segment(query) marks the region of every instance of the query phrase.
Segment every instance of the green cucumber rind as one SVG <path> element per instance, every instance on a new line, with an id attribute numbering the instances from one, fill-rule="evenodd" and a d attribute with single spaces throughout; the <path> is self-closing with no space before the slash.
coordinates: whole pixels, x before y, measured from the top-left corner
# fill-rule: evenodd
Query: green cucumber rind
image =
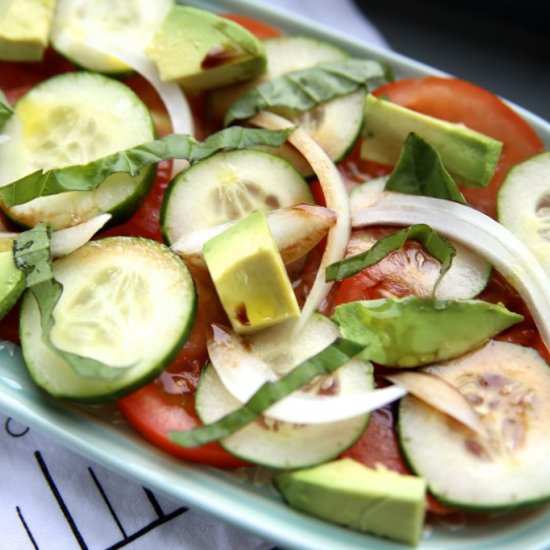
<path id="1" fill-rule="evenodd" d="M 439 492 L 432 486 L 428 483 L 428 489 L 431 495 L 435 497 L 437 501 L 446 506 L 460 510 L 479 513 L 496 512 L 509 512 L 509 511 L 526 509 L 550 502 L 550 494 L 546 497 L 522 501 L 517 503 L 502 505 L 490 505 L 484 506 L 478 505 L 474 505 L 470 503 L 456 500 L 447 497 Z M 397 425 L 398 441 L 401 454 L 407 466 L 416 476 L 423 477 L 422 473 L 418 469 L 407 450 L 407 446 L 405 441 L 403 441 L 400 423 L 403 408 L 407 398 L 407 396 L 400 401 L 398 408 L 398 420 Z"/>
<path id="2" fill-rule="evenodd" d="M 192 290 L 190 306 L 186 322 L 182 325 L 180 334 L 171 347 L 156 364 L 152 365 L 139 375 L 121 384 L 120 380 L 93 382 L 101 388 L 91 396 L 76 392 L 56 391 L 55 387 L 45 383 L 39 373 L 41 368 L 36 365 L 31 353 L 29 353 L 29 338 L 33 336 L 28 331 L 29 323 L 37 323 L 36 327 L 40 330 L 40 322 L 37 304 L 31 292 L 27 291 L 23 294 L 19 326 L 22 354 L 29 373 L 36 385 L 48 394 L 56 398 L 84 404 L 96 404 L 110 402 L 125 396 L 151 382 L 161 374 L 177 356 L 187 341 L 192 330 L 197 313 L 198 301 L 196 288 L 193 280 L 183 261 L 170 251 L 166 251 L 172 255 L 175 261 L 180 265 L 183 276 Z M 164 245 L 138 237 L 131 240 L 148 241 L 164 249 Z M 64 361 L 63 368 L 70 368 Z M 83 384 L 88 383 L 83 379 Z"/>
<path id="3" fill-rule="evenodd" d="M 397 438 L 402 457 L 409 469 L 415 474 L 426 479 L 429 491 L 439 502 L 448 507 L 475 513 L 501 513 L 532 508 L 550 502 L 550 487 L 545 495 L 535 496 L 505 503 L 499 503 L 475 504 L 471 502 L 447 496 L 424 475 L 412 456 L 412 443 L 409 448 L 409 442 L 405 436 L 404 419 L 408 413 L 406 409 L 409 403 L 416 403 L 416 397 L 406 396 L 400 401 L 397 412 L 398 416 L 397 423 Z M 525 352 L 530 352 L 538 356 L 541 362 L 545 362 L 537 351 L 531 348 L 503 341 L 494 340 L 490 342 L 501 346 L 515 347 L 519 349 L 525 348 Z M 419 405 L 429 409 L 429 405 L 425 405 L 419 400 Z M 434 364 L 436 368 L 443 368 L 444 364 Z M 496 477 L 492 483 L 497 482 Z M 548 362 L 546 366 L 550 369 Z M 498 359 L 502 362 L 502 358 Z"/>

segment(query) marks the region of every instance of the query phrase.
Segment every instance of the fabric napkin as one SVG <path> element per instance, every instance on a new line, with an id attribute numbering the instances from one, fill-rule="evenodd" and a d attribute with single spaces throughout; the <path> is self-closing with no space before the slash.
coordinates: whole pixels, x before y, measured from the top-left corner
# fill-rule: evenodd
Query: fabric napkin
<path id="1" fill-rule="evenodd" d="M 120 548 L 141 549 L 259 550 L 273 548 L 272 544 L 199 511 L 188 509 L 184 504 L 172 502 L 72 452 L 54 441 L 0 413 L 0 550 L 34 549 L 47 550 L 66 550 L 79 549 L 102 550 Z M 367 21 L 351 0 L 262 0 L 267 4 L 278 6 L 372 43 L 387 46 L 383 38 L 374 26 Z"/>

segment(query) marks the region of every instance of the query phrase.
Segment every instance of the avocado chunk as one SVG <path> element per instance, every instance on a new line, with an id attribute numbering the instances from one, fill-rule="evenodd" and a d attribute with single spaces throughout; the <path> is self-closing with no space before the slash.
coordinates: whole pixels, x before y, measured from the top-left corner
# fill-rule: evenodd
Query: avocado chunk
<path id="1" fill-rule="evenodd" d="M 54 8 L 55 0 L 3 0 L 0 4 L 0 59 L 12 61 L 40 61 L 48 44 L 48 40 Z"/>
<path id="2" fill-rule="evenodd" d="M 11 309 L 15 304 L 23 291 L 25 287 L 25 278 L 23 273 L 15 265 L 13 254 L 13 240 L 6 238 L 0 238 L 0 319 L 2 319 Z"/>
<path id="3" fill-rule="evenodd" d="M 383 299 L 351 302 L 337 306 L 332 318 L 340 327 L 342 337 L 365 346 L 365 350 L 361 354 L 362 359 L 373 361 L 384 366 L 409 368 L 458 357 L 480 346 L 502 331 L 523 320 L 522 316 L 508 310 L 504 307 L 479 300 L 447 301 L 412 296 L 400 299 Z"/>
<path id="4" fill-rule="evenodd" d="M 245 28 L 232 21 L 200 9 L 184 6 L 174 6 L 168 13 L 145 51 L 158 67 L 163 81 L 176 81 L 187 91 L 193 92 L 228 85 L 253 78 L 265 70 L 266 62 L 265 50 L 261 42 Z"/>
<path id="5" fill-rule="evenodd" d="M 431 145 L 440 155 L 444 166 L 459 182 L 472 186 L 487 186 L 495 171 L 502 149 L 501 142 L 464 126 L 425 115 L 369 94 L 365 104 L 365 120 L 361 153 L 362 159 L 395 166 L 399 158 L 404 141 L 410 133 L 415 133 Z"/>
<path id="6" fill-rule="evenodd" d="M 426 483 L 422 478 L 410 475 L 402 475 L 380 467 L 376 469 L 369 468 L 350 458 L 345 458 L 311 468 L 277 475 L 274 480 L 276 486 L 290 506 L 298 510 L 331 522 L 392 539 L 414 546 L 419 542 L 424 521 L 426 505 Z"/>
<path id="7" fill-rule="evenodd" d="M 264 212 L 259 211 L 240 220 L 227 230 L 206 242 L 203 248 L 204 258 L 223 307 L 227 314 L 234 330 L 238 333 L 250 333 L 298 316 L 300 312 L 296 297 L 279 252 L 269 228 Z"/>

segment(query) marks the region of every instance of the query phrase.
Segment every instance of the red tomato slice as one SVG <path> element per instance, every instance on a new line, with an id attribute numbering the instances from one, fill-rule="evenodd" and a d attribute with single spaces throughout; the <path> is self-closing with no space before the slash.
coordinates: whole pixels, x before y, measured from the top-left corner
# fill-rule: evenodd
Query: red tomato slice
<path id="1" fill-rule="evenodd" d="M 206 328 L 209 323 L 219 319 L 220 312 L 214 298 L 201 286 L 198 292 L 201 302 L 198 316 L 189 339 L 182 351 L 172 364 L 154 382 L 119 400 L 117 404 L 122 414 L 135 429 L 156 446 L 168 453 L 188 460 L 223 468 L 230 468 L 245 465 L 243 461 L 231 455 L 215 442 L 196 448 L 186 448 L 173 443 L 169 437 L 169 432 L 188 430 L 201 424 L 195 411 L 194 397 L 201 371 L 207 360 L 206 339 Z M 208 320 L 204 312 L 208 312 Z"/>
<path id="2" fill-rule="evenodd" d="M 245 16 L 238 14 L 232 14 L 221 14 L 222 16 L 235 22 L 244 27 L 261 40 L 277 37 L 282 35 L 282 32 L 276 28 L 268 24 L 250 17 Z"/>
<path id="3" fill-rule="evenodd" d="M 544 144 L 533 129 L 518 115 L 494 94 L 475 85 L 459 79 L 436 77 L 427 77 L 416 79 L 404 79 L 381 87 L 376 90 L 375 95 L 388 97 L 391 101 L 427 115 L 457 123 L 461 123 L 473 129 L 503 142 L 503 152 L 493 179 L 487 188 L 462 189 L 467 200 L 476 208 L 491 216 L 496 217 L 495 195 L 507 172 L 510 167 L 544 150 Z"/>

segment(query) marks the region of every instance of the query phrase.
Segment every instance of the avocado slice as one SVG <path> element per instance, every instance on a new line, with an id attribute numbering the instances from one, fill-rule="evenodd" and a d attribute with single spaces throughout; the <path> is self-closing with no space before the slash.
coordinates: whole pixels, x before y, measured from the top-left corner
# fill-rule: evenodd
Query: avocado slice
<path id="1" fill-rule="evenodd" d="M 411 132 L 417 134 L 439 152 L 444 166 L 459 182 L 473 186 L 487 186 L 495 171 L 502 149 L 501 142 L 464 126 L 425 115 L 369 94 L 365 104 L 365 120 L 361 153 L 363 159 L 389 165 L 395 165 L 399 158 L 404 141 Z"/>
<path id="2" fill-rule="evenodd" d="M 422 478 L 410 475 L 403 475 L 381 468 L 371 469 L 350 458 L 344 458 L 315 467 L 276 475 L 274 483 L 290 506 L 298 510 L 331 522 L 392 539 L 414 546 L 419 542 L 424 521 L 426 505 L 426 483 Z"/>
<path id="3" fill-rule="evenodd" d="M 13 254 L 13 240 L 6 238 L 0 238 L 0 320 L 8 313 L 18 300 L 25 287 L 25 278 L 23 272 L 18 269 L 15 264 Z"/>
<path id="4" fill-rule="evenodd" d="M 54 8 L 55 0 L 3 0 L 0 4 L 0 59 L 12 61 L 40 61 L 48 44 L 48 40 Z"/>
<path id="5" fill-rule="evenodd" d="M 176 81 L 187 91 L 193 92 L 228 85 L 253 78 L 264 71 L 266 66 L 266 55 L 262 43 L 251 33 L 239 24 L 206 11 L 186 6 L 174 6 L 168 13 L 145 51 L 158 67 L 163 81 Z"/>
<path id="6" fill-rule="evenodd" d="M 502 304 L 494 304 L 478 300 L 443 300 L 439 301 L 428 298 L 411 296 L 399 299 L 382 299 L 350 302 L 337 306 L 332 319 L 339 325 L 342 337 L 365 346 L 362 358 L 386 366 L 400 368 L 411 368 L 460 356 L 478 347 L 507 328 L 523 320 L 522 316 L 507 309 Z"/>
<path id="7" fill-rule="evenodd" d="M 227 230 L 206 242 L 203 248 L 203 255 L 222 305 L 228 316 L 234 330 L 238 333 L 250 333 L 292 318 L 298 317 L 300 313 L 298 303 L 276 244 L 270 231 L 264 212 L 258 211 L 240 220 Z"/>

